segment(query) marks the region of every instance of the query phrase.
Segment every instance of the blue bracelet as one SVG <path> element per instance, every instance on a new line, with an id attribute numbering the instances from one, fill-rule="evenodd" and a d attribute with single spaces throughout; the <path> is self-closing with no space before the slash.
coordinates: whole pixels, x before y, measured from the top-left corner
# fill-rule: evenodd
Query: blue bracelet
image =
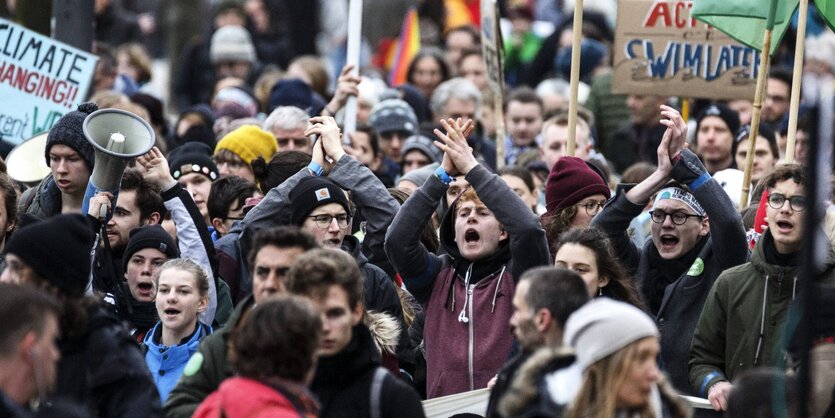
<path id="1" fill-rule="evenodd" d="M 434 174 L 438 179 L 447 185 L 456 180 L 448 174 L 443 167 L 444 166 L 440 166 L 435 170 Z"/>
<path id="2" fill-rule="evenodd" d="M 712 178 L 711 177 L 707 172 L 705 172 L 695 180 L 688 185 L 691 191 L 695 191 L 696 190 Z"/>
<path id="3" fill-rule="evenodd" d="M 318 176 L 322 176 L 324 173 L 324 168 L 319 164 L 314 161 L 311 161 L 307 167 L 314 175 Z"/>

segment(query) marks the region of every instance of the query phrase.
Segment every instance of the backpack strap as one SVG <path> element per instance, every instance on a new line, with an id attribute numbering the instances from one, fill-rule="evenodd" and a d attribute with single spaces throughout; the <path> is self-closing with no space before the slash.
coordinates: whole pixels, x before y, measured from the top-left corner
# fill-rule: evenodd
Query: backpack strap
<path id="1" fill-rule="evenodd" d="M 384 380 L 389 373 L 384 367 L 377 367 L 374 373 L 370 393 L 370 408 L 371 418 L 381 418 L 381 399 Z"/>

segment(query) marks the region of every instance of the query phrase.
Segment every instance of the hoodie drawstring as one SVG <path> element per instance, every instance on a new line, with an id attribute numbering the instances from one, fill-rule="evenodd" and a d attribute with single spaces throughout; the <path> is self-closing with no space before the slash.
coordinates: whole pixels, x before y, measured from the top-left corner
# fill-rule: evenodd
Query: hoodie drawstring
<path id="1" fill-rule="evenodd" d="M 465 275 L 465 281 L 464 285 L 465 291 L 465 302 L 460 313 L 459 312 L 458 321 L 464 323 L 468 323 L 469 319 L 466 314 L 467 307 L 470 302 L 469 288 L 469 284 L 471 276 L 473 263 L 472 262 L 469 266 Z M 454 305 L 454 289 L 453 291 L 453 307 Z"/>
<path id="2" fill-rule="evenodd" d="M 506 264 L 504 264 L 500 272 L 496 287 L 495 286 L 494 294 L 492 300 L 491 313 L 494 313 L 495 309 L 496 300 L 498 291 L 506 268 Z"/>
<path id="3" fill-rule="evenodd" d="M 766 274 L 766 279 L 763 298 L 762 311 L 761 325 L 758 340 L 757 346 L 754 359 L 754 366 L 758 365 L 758 360 L 760 352 L 761 346 L 764 336 L 764 330 L 765 318 L 767 299 L 767 294 L 768 284 L 770 276 Z"/>

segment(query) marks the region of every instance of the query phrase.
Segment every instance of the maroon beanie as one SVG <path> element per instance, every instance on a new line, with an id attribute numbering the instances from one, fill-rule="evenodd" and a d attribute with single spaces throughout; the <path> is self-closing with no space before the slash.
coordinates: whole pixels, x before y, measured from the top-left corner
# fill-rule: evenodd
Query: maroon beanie
<path id="1" fill-rule="evenodd" d="M 566 156 L 559 159 L 552 169 L 547 179 L 545 193 L 547 213 L 553 213 L 558 210 L 575 204 L 587 197 L 597 194 L 602 194 L 608 199 L 610 195 L 610 191 L 604 179 L 582 159 L 570 156 Z"/>

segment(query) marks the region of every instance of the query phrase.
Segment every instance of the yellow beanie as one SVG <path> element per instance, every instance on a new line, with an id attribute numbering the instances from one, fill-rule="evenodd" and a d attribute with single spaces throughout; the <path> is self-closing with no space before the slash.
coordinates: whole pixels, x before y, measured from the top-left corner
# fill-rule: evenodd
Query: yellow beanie
<path id="1" fill-rule="evenodd" d="M 278 149 L 276 140 L 273 134 L 254 125 L 244 125 L 234 130 L 226 135 L 218 142 L 214 151 L 215 155 L 220 149 L 227 149 L 238 156 L 249 164 L 256 158 L 260 156 L 268 162 Z"/>

